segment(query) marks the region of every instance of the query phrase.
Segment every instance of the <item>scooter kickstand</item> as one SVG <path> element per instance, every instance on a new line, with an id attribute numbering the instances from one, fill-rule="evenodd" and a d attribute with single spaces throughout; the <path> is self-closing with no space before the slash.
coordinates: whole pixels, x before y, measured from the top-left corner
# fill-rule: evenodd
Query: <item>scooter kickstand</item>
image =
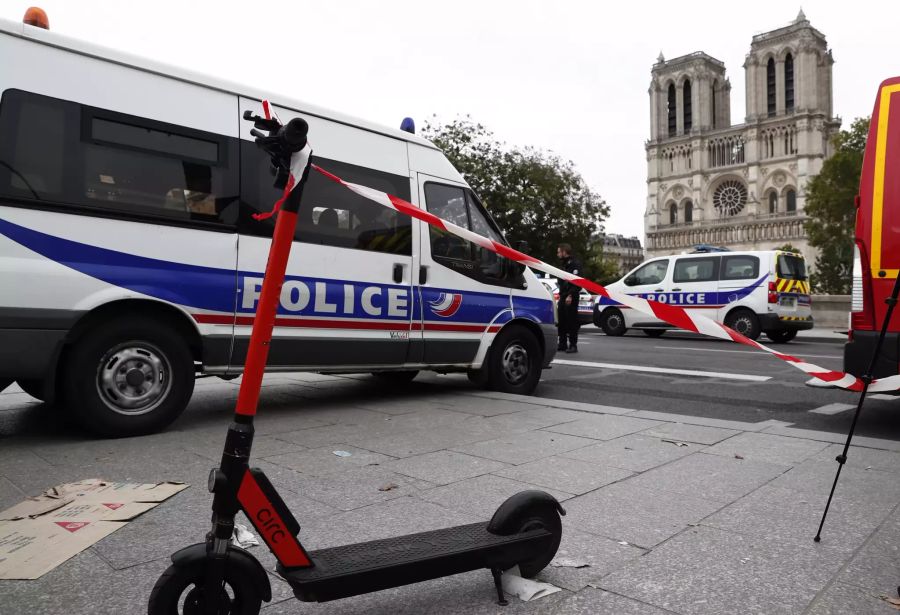
<path id="1" fill-rule="evenodd" d="M 497 604 L 501 606 L 507 606 L 508 602 L 505 598 L 501 579 L 502 575 L 502 571 L 496 567 L 491 569 L 495 585 L 496 590 L 498 595 L 498 600 Z"/>

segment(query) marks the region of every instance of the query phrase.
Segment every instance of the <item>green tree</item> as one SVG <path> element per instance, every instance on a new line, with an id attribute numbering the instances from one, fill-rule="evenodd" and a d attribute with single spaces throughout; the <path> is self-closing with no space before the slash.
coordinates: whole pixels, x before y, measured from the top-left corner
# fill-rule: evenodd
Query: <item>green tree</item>
<path id="1" fill-rule="evenodd" d="M 805 227 L 811 245 L 819 250 L 815 265 L 814 287 L 817 292 L 829 294 L 849 294 L 851 285 L 853 241 L 855 224 L 855 214 L 854 199 L 858 191 L 863 157 L 869 126 L 869 118 L 857 118 L 848 130 L 839 132 L 833 139 L 835 153 L 824 162 L 821 172 L 810 181 L 806 189 L 806 201 L 805 210 L 808 217 Z"/>
<path id="2" fill-rule="evenodd" d="M 557 262 L 556 250 L 558 243 L 569 243 L 583 262 L 585 276 L 590 277 L 603 272 L 601 263 L 592 257 L 591 234 L 602 229 L 602 223 L 608 215 L 608 207 L 599 194 L 590 189 L 571 161 L 565 161 L 554 154 L 532 147 L 509 147 L 498 141 L 490 130 L 468 118 L 458 119 L 446 124 L 426 122 L 422 134 L 440 147 L 483 202 L 510 242 L 528 241 L 530 254 L 552 264 Z"/>

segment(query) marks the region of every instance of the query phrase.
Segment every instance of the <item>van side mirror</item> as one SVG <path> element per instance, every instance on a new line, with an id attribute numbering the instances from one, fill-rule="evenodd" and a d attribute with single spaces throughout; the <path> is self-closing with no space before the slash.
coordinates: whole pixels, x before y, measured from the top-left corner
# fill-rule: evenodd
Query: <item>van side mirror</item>
<path id="1" fill-rule="evenodd" d="M 632 286 L 636 284 L 636 279 L 634 275 L 628 275 L 624 280 L 624 284 L 628 286 Z"/>

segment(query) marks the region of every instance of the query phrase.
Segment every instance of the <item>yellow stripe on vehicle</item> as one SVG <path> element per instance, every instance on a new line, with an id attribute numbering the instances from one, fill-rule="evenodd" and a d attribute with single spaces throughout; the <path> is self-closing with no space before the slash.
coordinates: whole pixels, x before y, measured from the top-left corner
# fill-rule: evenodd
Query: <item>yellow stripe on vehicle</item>
<path id="1" fill-rule="evenodd" d="M 882 89 L 880 99 L 873 185 L 871 254 L 871 268 L 873 276 L 882 277 L 896 278 L 898 274 L 898 269 L 885 270 L 885 276 L 879 276 L 881 269 L 882 235 L 882 225 L 885 173 L 889 114 L 892 94 L 900 92 L 900 83 Z"/>

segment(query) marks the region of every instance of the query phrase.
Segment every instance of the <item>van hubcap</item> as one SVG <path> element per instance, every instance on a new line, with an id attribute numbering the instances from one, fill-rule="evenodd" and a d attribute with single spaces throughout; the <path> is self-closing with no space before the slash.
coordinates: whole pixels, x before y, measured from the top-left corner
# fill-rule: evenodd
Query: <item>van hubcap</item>
<path id="1" fill-rule="evenodd" d="M 154 346 L 145 342 L 132 341 L 115 346 L 104 355 L 98 367 L 96 384 L 99 395 L 108 408 L 120 414 L 133 415 L 144 414 L 153 410 L 165 399 L 171 388 L 171 367 L 165 355 Z"/>
<path id="2" fill-rule="evenodd" d="M 528 377 L 529 367 L 528 353 L 525 347 L 518 342 L 514 342 L 505 348 L 502 359 L 502 367 L 505 379 L 511 384 L 519 384 Z"/>

